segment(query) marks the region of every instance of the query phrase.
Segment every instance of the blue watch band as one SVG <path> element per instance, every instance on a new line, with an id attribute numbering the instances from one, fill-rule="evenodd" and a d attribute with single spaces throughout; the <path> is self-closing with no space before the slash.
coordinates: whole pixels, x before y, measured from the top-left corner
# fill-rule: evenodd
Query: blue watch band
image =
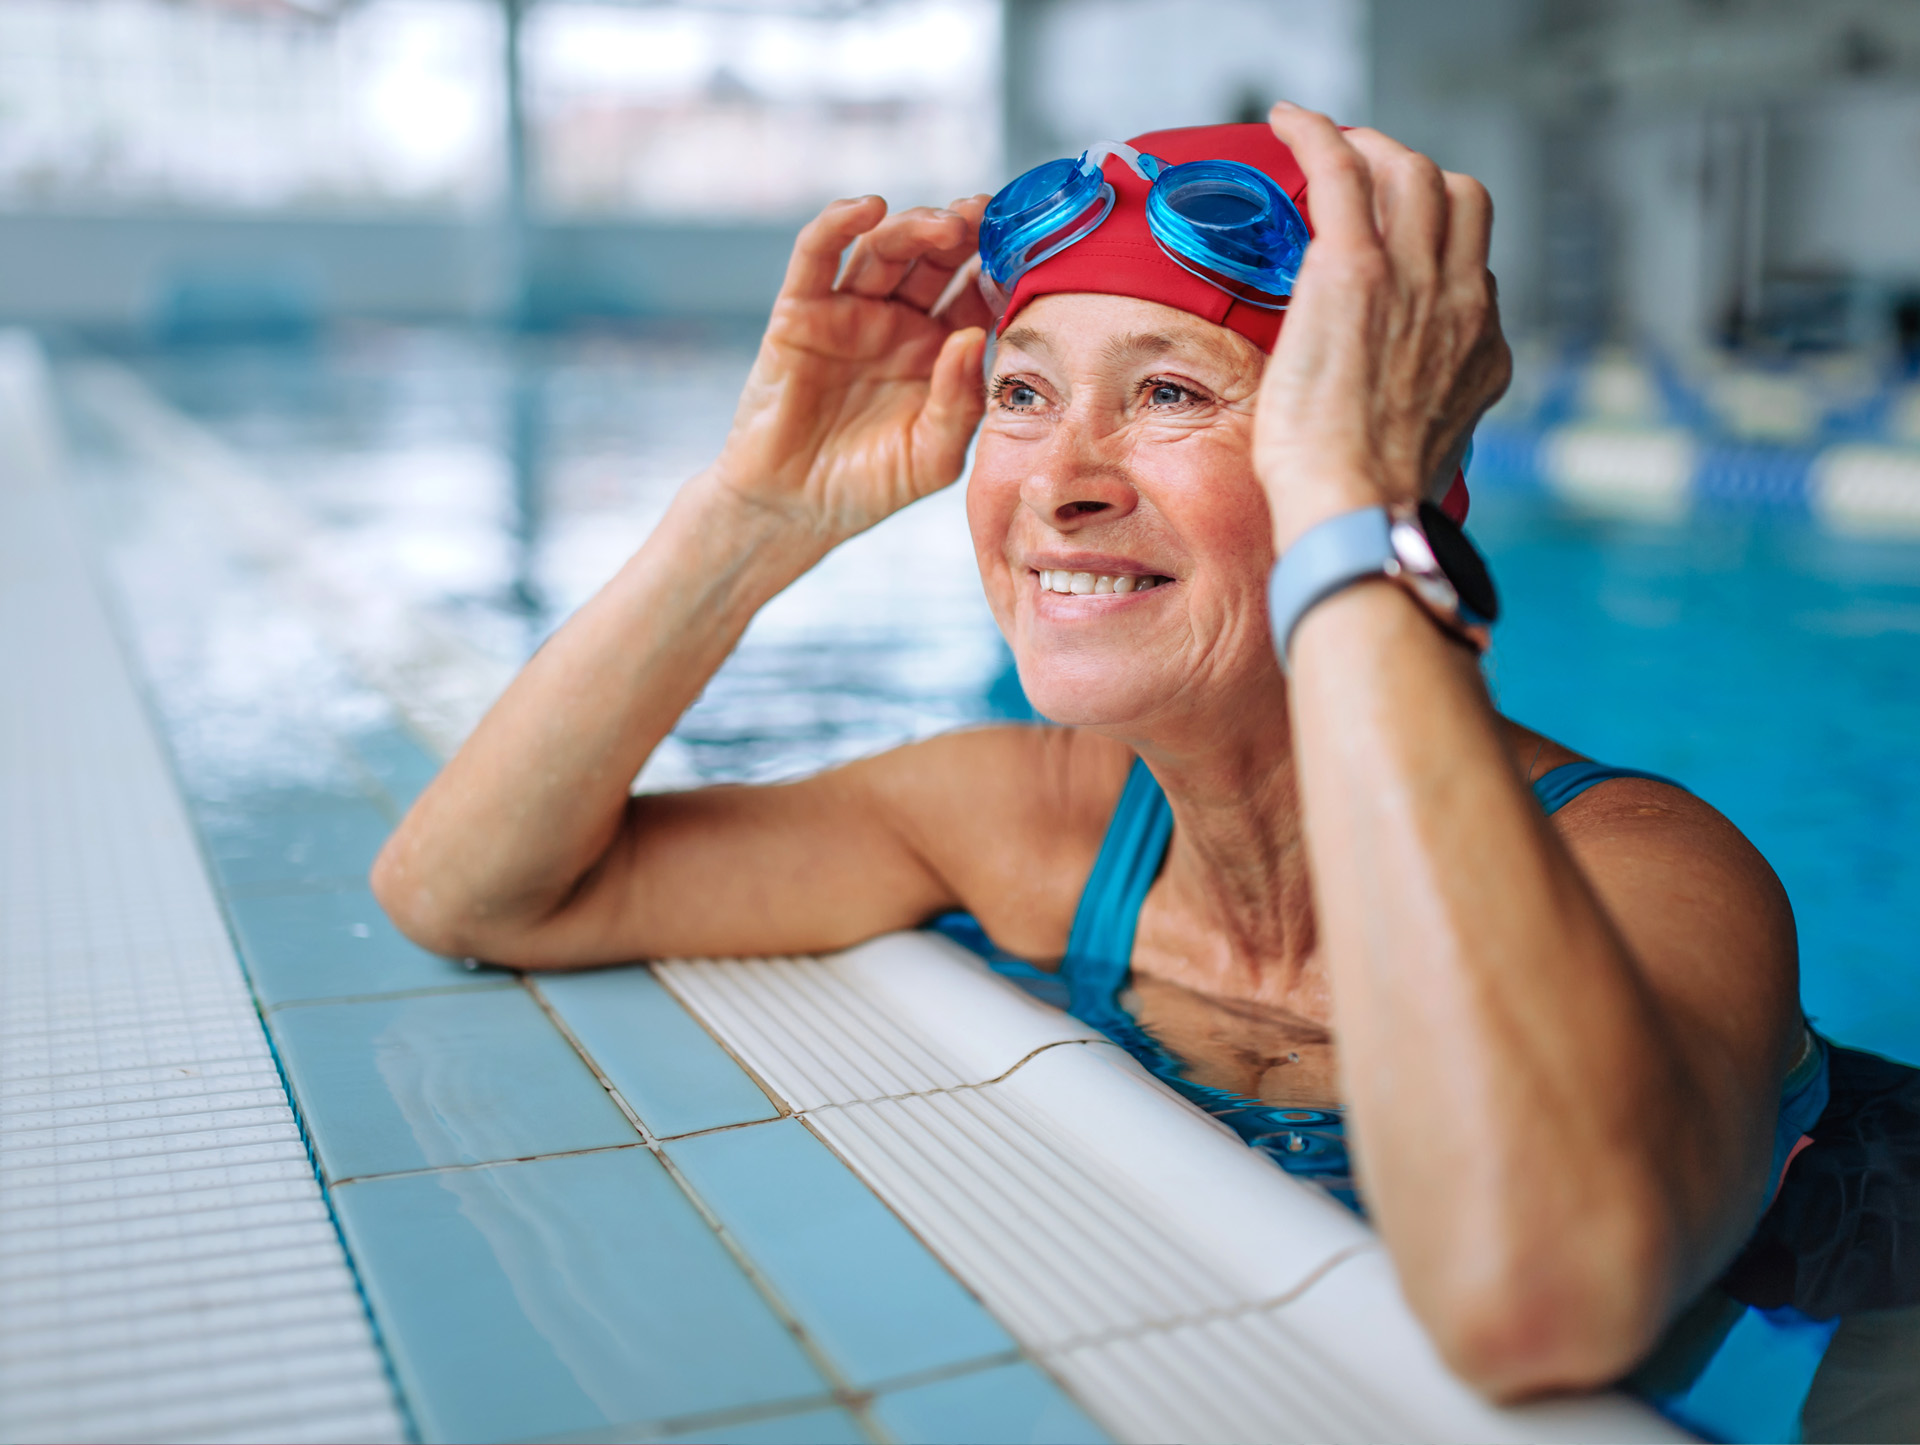
<path id="1" fill-rule="evenodd" d="M 1357 581 L 1387 573 L 1396 556 L 1391 540 L 1389 515 L 1383 507 L 1369 507 L 1335 516 L 1313 527 L 1296 540 L 1274 566 L 1269 583 L 1269 608 L 1273 642 L 1283 669 L 1287 669 L 1291 637 L 1301 618 L 1316 604 Z"/>

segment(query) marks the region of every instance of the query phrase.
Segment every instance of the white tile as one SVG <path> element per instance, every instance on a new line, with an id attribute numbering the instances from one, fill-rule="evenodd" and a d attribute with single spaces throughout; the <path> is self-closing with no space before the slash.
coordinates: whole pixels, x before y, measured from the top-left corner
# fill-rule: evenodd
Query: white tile
<path id="1" fill-rule="evenodd" d="M 176 1315 L 190 1312 L 197 1321 L 230 1312 L 251 1311 L 264 1318 L 299 1318 L 308 1310 L 358 1310 L 351 1277 L 337 1261 L 304 1268 L 282 1266 L 267 1276 L 244 1273 L 222 1277 L 194 1271 L 178 1282 L 99 1291 L 90 1295 L 68 1290 L 34 1302 L 9 1300 L 9 1331 L 32 1337 L 44 1331 L 93 1328 L 135 1335 L 178 1329 Z"/>
<path id="2" fill-rule="evenodd" d="M 395 1439 L 402 1433 L 390 1386 L 165 759 L 114 640 L 53 473 L 20 438 L 52 434 L 39 354 L 16 333 L 0 333 L 0 672 L 9 682 L 0 692 L 0 1292 L 0 1440 Z"/>

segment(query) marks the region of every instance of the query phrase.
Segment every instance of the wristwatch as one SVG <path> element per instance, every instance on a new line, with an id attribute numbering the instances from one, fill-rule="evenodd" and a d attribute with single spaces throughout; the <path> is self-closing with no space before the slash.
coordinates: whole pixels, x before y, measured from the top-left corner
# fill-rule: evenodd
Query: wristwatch
<path id="1" fill-rule="evenodd" d="M 1498 598 L 1485 562 L 1457 524 L 1434 503 L 1425 502 L 1362 509 L 1333 517 L 1306 531 L 1275 564 L 1268 589 L 1273 641 L 1283 668 L 1287 670 L 1291 638 L 1302 617 L 1318 603 L 1357 582 L 1382 575 L 1401 584 L 1446 633 L 1484 653 L 1490 642 L 1490 626 L 1498 617 Z"/>

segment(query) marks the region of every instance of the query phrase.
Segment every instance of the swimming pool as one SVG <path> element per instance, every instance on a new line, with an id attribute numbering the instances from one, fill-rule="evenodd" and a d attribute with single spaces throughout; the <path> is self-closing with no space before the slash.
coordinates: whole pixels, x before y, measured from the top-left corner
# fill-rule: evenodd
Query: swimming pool
<path id="1" fill-rule="evenodd" d="M 1804 515 L 1719 504 L 1662 524 L 1594 516 L 1512 480 L 1477 490 L 1472 523 L 1507 600 L 1489 674 L 1507 713 L 1603 760 L 1668 773 L 1720 808 L 1754 840 L 1784 880 L 1799 921 L 1806 1007 L 1831 1037 L 1920 1064 L 1920 753 L 1920 543 L 1829 536 Z M 136 365 L 162 394 L 218 432 L 314 518 L 317 538 L 364 587 L 440 617 L 508 666 L 518 661 L 637 547 L 678 484 L 713 454 L 751 357 L 752 337 L 691 330 L 526 342 L 517 351 L 483 335 L 379 329 L 302 350 L 211 350 L 144 356 Z M 660 782 L 781 778 L 957 725 L 1018 711 L 1020 703 L 978 588 L 957 488 L 920 504 L 845 547 L 774 603 L 681 725 Z M 155 499 L 131 508 L 125 469 L 105 463 L 91 473 L 125 544 L 135 541 Z M 221 748 L 218 767 L 275 753 Z"/>
<path id="2" fill-rule="evenodd" d="M 342 764 L 325 737 L 390 708 L 334 651 L 310 599 L 266 582 L 287 527 L 359 618 L 394 619 L 393 635 L 360 626 L 361 664 L 390 643 L 402 671 L 399 620 L 419 617 L 502 671 L 515 665 L 632 552 L 676 488 L 716 447 L 751 355 L 751 338 L 690 330 L 518 342 L 452 332 L 367 330 L 299 350 L 210 350 L 125 357 L 146 384 L 221 438 L 280 512 L 281 541 L 234 559 L 232 492 L 182 483 L 89 360 L 64 370 L 84 480 L 177 762 L 196 797 L 322 785 Z M 1920 1063 L 1920 977 L 1911 953 L 1920 922 L 1920 769 L 1907 742 L 1920 722 L 1920 544 L 1834 538 L 1801 514 L 1714 505 L 1656 524 L 1584 513 L 1511 471 L 1476 492 L 1473 526 L 1507 600 L 1489 676 L 1509 713 L 1602 760 L 1668 773 L 1724 810 L 1782 874 L 1800 922 L 1806 1006 L 1834 1039 Z M 783 777 L 961 724 L 1020 713 L 1021 700 L 978 590 L 958 492 L 949 490 L 849 544 L 773 604 L 682 724 L 649 781 L 659 786 Z M 1749 1316 L 1725 1336 L 1727 1369 L 1703 1382 L 1723 1395 L 1716 1430 L 1733 1438 L 1765 1438 L 1796 1410 L 1833 1331 Z M 1786 1382 L 1760 1410 L 1753 1381 Z"/>

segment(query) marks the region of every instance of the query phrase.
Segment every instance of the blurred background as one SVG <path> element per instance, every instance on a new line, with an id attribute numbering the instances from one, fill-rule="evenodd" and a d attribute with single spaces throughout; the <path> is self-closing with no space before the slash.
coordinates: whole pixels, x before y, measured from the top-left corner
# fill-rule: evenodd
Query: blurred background
<path id="1" fill-rule="evenodd" d="M 1800 917 L 1810 1008 L 1838 1036 L 1920 1061 L 1920 760 L 1920 384 L 1920 6 L 1909 0 L 245 0 L 0 0 L 0 324 L 28 328 L 49 357 L 68 464 L 193 799 L 340 767 L 330 738 L 391 714 L 444 754 L 533 647 L 633 552 L 679 484 L 717 448 L 797 223 L 831 196 L 878 191 L 900 206 L 992 189 L 1027 164 L 1158 126 L 1258 118 L 1281 96 L 1373 125 L 1486 182 L 1498 207 L 1493 263 L 1520 362 L 1513 390 L 1478 433 L 1473 525 L 1510 600 L 1491 675 L 1507 710 L 1610 762 L 1668 771 L 1730 813 L 1785 877 Z M 1017 678 L 981 601 L 957 490 L 925 501 L 843 549 L 771 606 L 642 780 L 645 786 L 781 777 L 950 726 L 1026 713 Z"/>
<path id="2" fill-rule="evenodd" d="M 1920 10 L 1902 0 L 1446 0 L 681 0 L 8 0 L 0 15 L 0 312 L 13 318 L 177 339 L 244 330 L 285 332 L 347 318 L 560 324 L 583 318 L 759 314 L 794 222 L 835 194 L 876 190 L 901 204 L 945 201 L 1053 154 L 1152 126 L 1258 116 L 1281 95 L 1381 128 L 1488 182 L 1501 209 L 1495 262 L 1512 322 L 1569 336 L 1756 348 L 1920 347 Z"/>

